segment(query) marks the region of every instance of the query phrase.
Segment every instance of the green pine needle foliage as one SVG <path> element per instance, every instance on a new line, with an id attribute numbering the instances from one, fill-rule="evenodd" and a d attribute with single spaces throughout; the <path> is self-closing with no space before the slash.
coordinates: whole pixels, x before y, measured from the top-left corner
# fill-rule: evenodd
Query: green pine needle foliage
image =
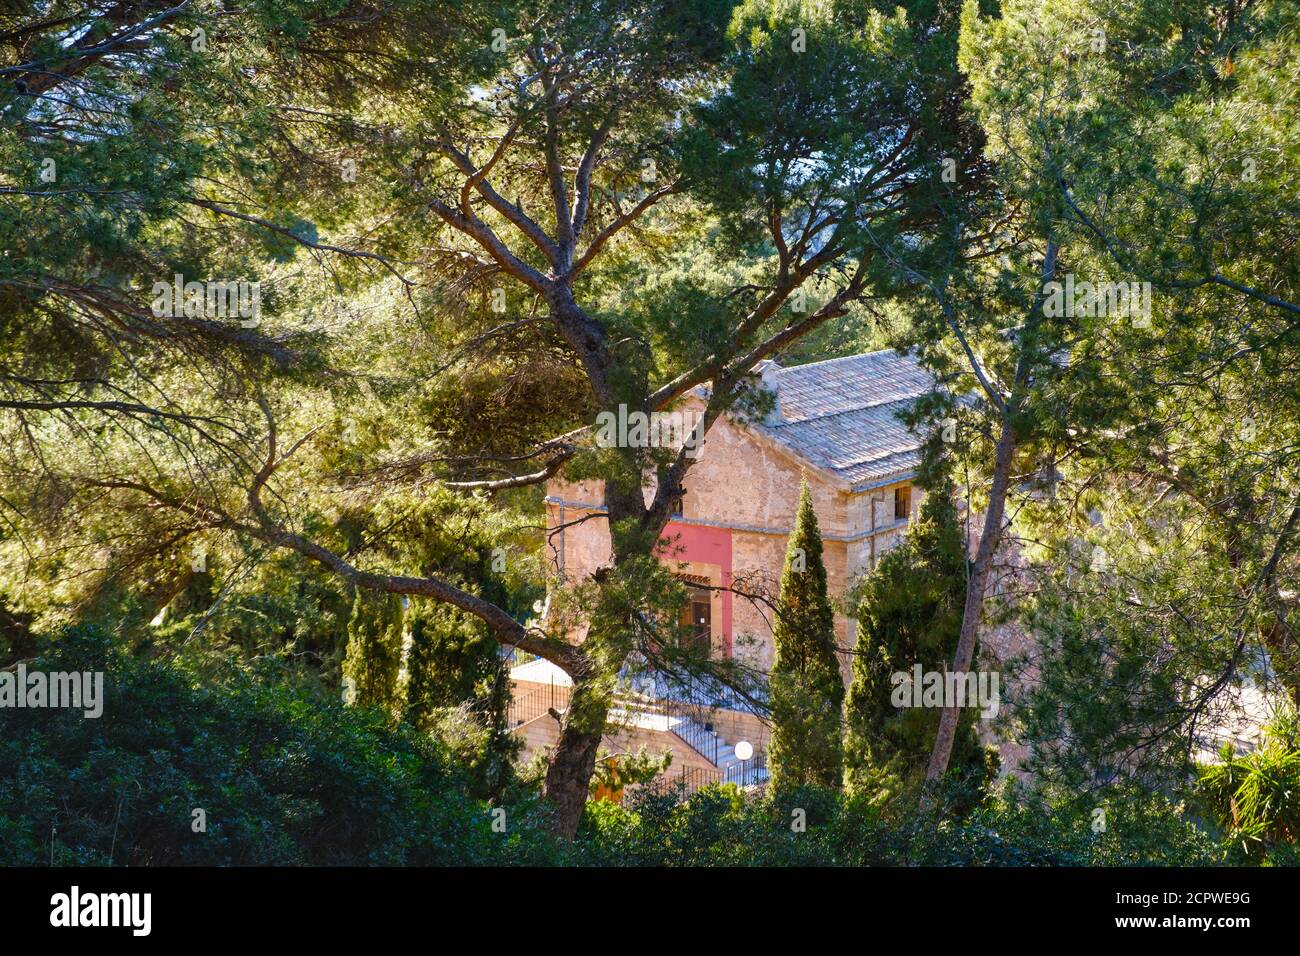
<path id="1" fill-rule="evenodd" d="M 901 671 L 910 673 L 918 662 L 926 672 L 948 670 L 955 652 L 964 609 L 966 582 L 966 553 L 950 480 L 941 475 L 925 498 L 918 519 L 903 542 L 881 558 L 876 568 L 852 589 L 848 604 L 858 624 L 858 641 L 845 715 L 845 787 L 852 793 L 887 799 L 922 782 L 938 728 L 940 708 L 900 708 L 893 705 L 891 674 Z M 958 777 L 982 777 L 985 758 L 975 734 L 975 710 L 963 712 L 951 766 Z"/>
<path id="2" fill-rule="evenodd" d="M 415 599 L 408 611 L 410 642 L 406 663 L 404 720 L 415 728 L 434 734 L 455 754 L 471 779 L 475 796 L 497 797 L 514 778 L 513 766 L 522 744 L 510 731 L 507 720 L 511 694 L 508 666 L 499 653 L 499 646 L 481 622 L 452 607 Z"/>
<path id="3" fill-rule="evenodd" d="M 828 596 L 821 537 L 808 483 L 803 481 L 794 531 L 789 541 L 773 630 L 775 653 L 770 677 L 772 733 L 769 749 L 770 785 L 775 792 L 804 786 L 837 787 L 841 776 L 841 713 L 845 690 L 836 653 L 833 607 Z"/>
<path id="4" fill-rule="evenodd" d="M 1226 743 L 1219 763 L 1198 770 L 1200 793 L 1230 838 L 1238 842 L 1247 854 L 1257 859 L 1279 845 L 1295 846 L 1300 839 L 1300 724 L 1293 713 L 1276 719 L 1266 730 L 1262 747 L 1251 753 L 1237 756 Z"/>

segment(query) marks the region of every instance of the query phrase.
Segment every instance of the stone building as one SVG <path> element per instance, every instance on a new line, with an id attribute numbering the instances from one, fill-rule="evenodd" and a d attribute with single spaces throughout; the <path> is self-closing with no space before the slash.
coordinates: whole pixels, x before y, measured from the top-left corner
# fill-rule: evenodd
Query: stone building
<path id="1" fill-rule="evenodd" d="M 899 541 L 920 502 L 912 483 L 918 460 L 918 441 L 897 415 L 931 388 L 932 378 L 914 361 L 890 349 L 787 368 L 765 361 L 755 371 L 775 400 L 765 420 L 745 423 L 724 416 L 713 425 L 687 477 L 680 510 L 664 532 L 671 564 L 684 581 L 726 588 L 741 576 L 779 578 L 797 507 L 801 476 L 810 483 L 824 545 L 824 557 L 832 600 L 842 596 L 848 583 Z M 554 481 L 547 487 L 548 526 L 562 529 L 551 537 L 552 561 L 567 580 L 580 580 L 610 560 L 608 525 L 596 519 L 570 524 L 603 508 L 600 484 Z M 692 596 L 692 619 L 720 658 L 740 654 L 766 671 L 773 656 L 769 616 L 762 607 L 726 591 L 699 589 Z M 849 646 L 855 637 L 852 622 L 838 614 L 835 628 L 840 645 Z M 687 415 L 704 407 L 705 391 L 688 396 L 681 409 Z"/>
<path id="2" fill-rule="evenodd" d="M 921 443 L 898 416 L 932 387 L 933 379 L 915 361 L 890 349 L 791 367 L 764 361 L 753 372 L 775 399 L 770 412 L 761 422 L 724 416 L 712 426 L 687 477 L 679 512 L 664 531 L 665 560 L 692 591 L 689 618 L 715 658 L 740 658 L 767 672 L 773 657 L 770 609 L 725 589 L 764 577 L 775 594 L 796 515 L 801 479 L 809 481 L 821 530 L 830 596 L 837 603 L 853 580 L 901 540 L 918 511 L 921 493 L 913 485 Z M 681 697 L 675 688 L 654 687 L 647 699 L 625 698 L 616 706 L 605 744 L 608 753 L 673 750 L 673 770 L 691 787 L 718 780 L 760 784 L 766 777 L 763 756 L 768 730 L 763 720 L 741 706 Z M 545 496 L 552 563 L 566 580 L 577 583 L 610 561 L 610 541 L 599 483 L 552 480 Z M 568 675 L 543 660 L 515 667 L 512 722 L 531 750 L 553 745 L 568 696 Z M 1251 707 L 1232 704 L 1233 721 L 1219 720 L 1205 734 L 1205 760 L 1226 740 L 1243 750 L 1256 745 L 1266 708 L 1256 700 Z M 1033 650 L 1032 637 L 1013 621 L 990 621 L 982 628 L 981 651 L 986 667 Z M 1012 534 L 999 552 L 990 594 L 998 598 L 1024 567 Z M 1022 742 L 1002 738 L 993 721 L 980 720 L 981 736 L 1001 751 L 1003 771 L 1015 773 L 1028 752 Z M 857 643 L 854 622 L 837 612 L 835 627 L 846 683 L 851 677 L 848 651 Z M 708 391 L 699 389 L 684 400 L 678 414 L 690 422 L 703 410 Z M 736 755 L 737 744 L 753 746 L 755 756 L 747 762 Z M 1034 679 L 1032 663 L 1021 679 Z"/>
<path id="3" fill-rule="evenodd" d="M 691 622 L 716 658 L 738 657 L 766 672 L 774 658 L 769 608 L 726 590 L 740 581 L 767 580 L 774 593 L 794 523 L 802 478 L 810 483 L 823 541 L 831 599 L 840 599 L 851 581 L 901 540 L 920 503 L 913 485 L 919 443 L 898 415 L 932 387 L 932 378 L 914 361 L 889 349 L 788 368 L 767 360 L 754 370 L 764 389 L 774 395 L 771 410 L 761 422 L 724 416 L 714 423 L 687 477 L 679 512 L 665 530 L 666 560 L 691 590 Z M 671 749 L 675 771 L 691 786 L 721 779 L 745 784 L 763 782 L 767 726 L 743 707 L 678 707 L 675 696 L 668 706 L 625 706 L 616 715 L 605 745 L 609 753 Z M 547 487 L 546 505 L 552 563 L 566 581 L 579 582 L 611 560 L 608 525 L 597 517 L 604 507 L 600 483 L 553 480 Z M 553 745 L 568 693 L 568 677 L 540 659 L 513 669 L 515 700 L 511 720 L 530 750 Z M 685 398 L 677 411 L 689 422 L 702 410 L 708 393 L 701 388 Z M 856 639 L 853 622 L 837 613 L 837 644 L 848 650 Z M 743 755 L 751 745 L 756 756 L 746 762 L 735 754 L 738 744 Z M 850 678 L 848 654 L 841 659 L 846 681 Z"/>

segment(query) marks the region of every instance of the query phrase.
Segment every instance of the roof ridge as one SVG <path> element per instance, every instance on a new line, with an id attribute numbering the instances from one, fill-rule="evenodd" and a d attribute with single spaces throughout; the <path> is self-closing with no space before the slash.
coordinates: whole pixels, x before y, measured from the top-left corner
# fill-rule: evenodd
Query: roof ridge
<path id="1" fill-rule="evenodd" d="M 823 455 L 819 456 L 830 467 L 836 470 L 840 470 L 869 462 L 882 461 L 892 457 L 918 453 L 920 446 L 919 442 L 916 446 L 901 449 L 897 448 L 888 451 L 862 452 L 852 456 L 843 464 L 831 465 L 832 459 Z M 779 443 L 799 457 L 809 458 L 811 454 L 803 450 L 799 450 L 783 442 Z M 780 441 L 776 436 L 768 436 L 776 441 Z"/>
<path id="2" fill-rule="evenodd" d="M 909 448 L 907 449 L 895 450 L 864 457 L 855 457 L 841 465 L 836 465 L 837 470 L 843 470 L 865 464 L 882 462 L 894 458 L 919 454 L 919 448 Z"/>
<path id="3" fill-rule="evenodd" d="M 858 359 L 880 356 L 886 353 L 891 353 L 901 359 L 915 362 L 910 356 L 891 348 L 885 348 L 868 352 L 860 353 L 815 361 L 798 365 L 778 365 L 779 373 L 793 372 L 824 365 Z"/>
<path id="4" fill-rule="evenodd" d="M 763 427 L 774 430 L 789 426 L 795 426 L 809 422 L 820 421 L 834 417 L 858 413 L 868 410 L 883 408 L 892 405 L 916 402 L 921 396 L 915 395 L 880 401 L 807 417 L 791 421 L 784 420 L 770 424 L 763 423 Z"/>

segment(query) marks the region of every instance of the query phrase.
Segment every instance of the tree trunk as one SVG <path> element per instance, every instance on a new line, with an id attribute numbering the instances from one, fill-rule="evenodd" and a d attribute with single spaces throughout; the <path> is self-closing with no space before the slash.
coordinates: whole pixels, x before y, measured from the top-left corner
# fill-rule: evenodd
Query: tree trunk
<path id="1" fill-rule="evenodd" d="M 1013 455 L 1016 441 L 1011 415 L 1008 410 L 1004 415 L 996 452 L 992 484 L 981 538 L 972 567 L 968 584 L 962 625 L 952 667 L 953 672 L 969 672 L 977 645 L 984 598 L 993 559 L 1000 540 Z M 927 781 L 936 781 L 946 773 L 952 752 L 960 716 L 960 707 L 948 705 L 942 713 L 926 776 Z"/>
<path id="2" fill-rule="evenodd" d="M 550 759 L 542 793 L 553 806 L 551 831 L 564 840 L 573 840 L 580 824 L 605 727 L 610 704 L 608 693 L 597 671 L 575 673 L 569 705 L 564 715 L 559 739 Z"/>
<path id="3" fill-rule="evenodd" d="M 588 632 L 585 643 L 593 649 L 586 656 L 588 670 L 574 675 L 573 691 L 557 745 L 551 756 L 543 792 L 553 806 L 552 831 L 563 839 L 573 840 L 579 827 L 611 703 L 607 684 L 632 650 L 631 636 L 635 622 L 626 619 L 621 630 L 616 626 L 604 633 Z M 623 448 L 625 475 L 605 479 L 605 500 L 611 536 L 612 566 L 603 571 L 615 571 L 627 563 L 651 553 L 672 512 L 667 508 L 657 511 L 646 507 L 642 480 L 644 459 L 641 449 Z"/>
<path id="4" fill-rule="evenodd" d="M 591 732 L 577 727 L 567 714 L 559 741 L 551 757 L 544 784 L 544 794 L 553 806 L 554 814 L 551 824 L 552 832 L 563 839 L 571 841 L 575 838 L 583 813 L 602 735 L 601 731 Z"/>
<path id="5" fill-rule="evenodd" d="M 989 501 L 980 542 L 969 578 L 962 624 L 952 671 L 969 671 L 978 642 L 985 593 L 994 555 L 1000 542 L 1013 456 L 1017 445 L 1016 420 L 1028 390 L 1037 327 L 1044 314 L 1043 307 L 1047 285 L 1056 274 L 1058 247 L 1055 239 L 1049 236 L 1045 250 L 1039 287 L 1018 339 L 1018 356 L 1010 395 L 1000 400 L 982 375 L 970 349 L 966 350 L 981 383 L 1001 412 L 1001 428 L 997 444 Z M 960 708 L 951 705 L 943 710 L 926 776 L 927 782 L 938 781 L 947 772 L 959 722 Z"/>

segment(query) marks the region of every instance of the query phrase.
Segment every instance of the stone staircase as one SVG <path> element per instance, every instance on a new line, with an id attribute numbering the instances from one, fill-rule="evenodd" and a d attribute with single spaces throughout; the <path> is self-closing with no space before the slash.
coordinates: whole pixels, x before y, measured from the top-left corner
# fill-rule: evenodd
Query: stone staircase
<path id="1" fill-rule="evenodd" d="M 728 743 L 710 727 L 690 717 L 678 716 L 670 726 L 670 730 L 694 749 L 702 754 L 722 772 L 721 781 L 735 783 L 741 786 L 749 786 L 766 782 L 768 775 L 763 755 L 756 755 L 743 762 L 736 754 L 734 745 Z"/>
<path id="2" fill-rule="evenodd" d="M 658 699 L 651 695 L 631 690 L 615 694 L 609 714 L 611 725 L 607 732 L 606 745 L 633 752 L 642 745 L 656 752 L 664 747 L 654 739 L 672 738 L 671 749 L 678 752 L 679 760 L 669 775 L 671 779 L 680 776 L 689 793 L 708 783 L 733 783 L 742 787 L 762 785 L 768 781 L 765 754 L 756 753 L 744 762 L 736 755 L 735 746 L 715 730 L 706 707 L 683 706 L 681 702 Z M 526 749 L 532 751 L 554 746 L 558 739 L 559 723 L 553 718 L 567 709 L 569 687 L 559 685 L 538 685 L 534 687 L 520 684 L 512 701 L 509 713 L 511 728 L 524 739 Z"/>

